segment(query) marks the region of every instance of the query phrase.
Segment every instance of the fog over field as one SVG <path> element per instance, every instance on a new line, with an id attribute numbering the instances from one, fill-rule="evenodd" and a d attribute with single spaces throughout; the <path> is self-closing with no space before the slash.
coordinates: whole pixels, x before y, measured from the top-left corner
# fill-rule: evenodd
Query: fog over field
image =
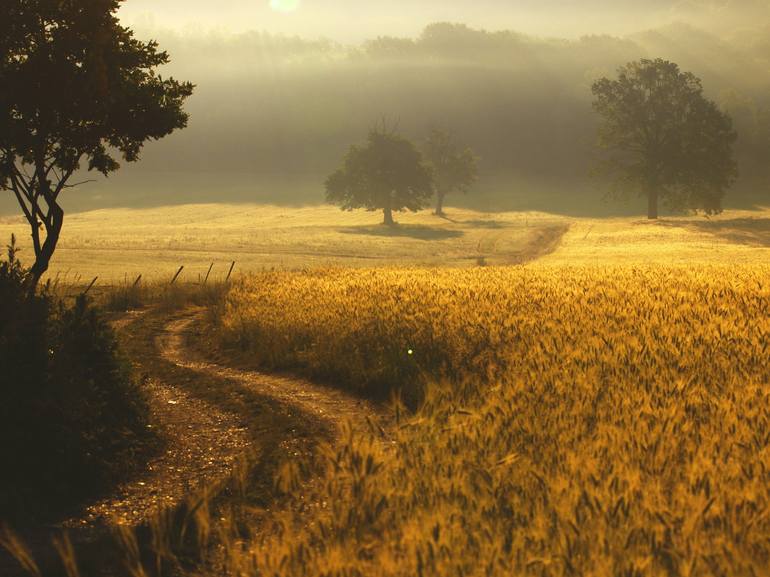
<path id="1" fill-rule="evenodd" d="M 745 208 L 770 202 L 770 3 L 765 1 L 687 2 L 575 2 L 565 1 L 397 2 L 366 4 L 349 0 L 273 0 L 269 2 L 226 2 L 129 0 L 122 8 L 123 20 L 134 28 L 139 38 L 156 38 L 173 59 L 165 72 L 198 85 L 186 107 L 191 115 L 189 128 L 145 148 L 142 162 L 68 193 L 65 206 L 69 211 L 117 206 L 152 206 L 191 202 L 265 202 L 290 205 L 323 202 L 323 179 L 337 167 L 349 144 L 361 141 L 370 127 L 383 117 L 417 142 L 434 126 L 447 128 L 479 155 L 480 181 L 469 196 L 455 195 L 449 202 L 483 210 L 539 210 L 581 215 L 639 213 L 638 198 L 625 203 L 605 202 L 605 184 L 589 176 L 595 157 L 597 119 L 591 107 L 590 83 L 602 76 L 611 75 L 624 63 L 643 57 L 670 59 L 702 78 L 707 95 L 730 113 L 740 136 L 736 148 L 741 176 L 724 205 Z M 18 209 L 10 194 L 0 204 L 2 214 L 15 214 Z"/>

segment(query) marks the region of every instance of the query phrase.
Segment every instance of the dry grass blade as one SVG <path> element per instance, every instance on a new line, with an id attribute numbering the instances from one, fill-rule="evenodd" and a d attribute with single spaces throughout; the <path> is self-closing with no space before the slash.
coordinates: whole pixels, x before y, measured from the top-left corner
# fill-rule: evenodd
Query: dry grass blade
<path id="1" fill-rule="evenodd" d="M 0 525 L 0 546 L 7 550 L 10 554 L 26 572 L 35 577 L 41 577 L 41 573 L 37 564 L 28 549 L 11 529 L 4 525 Z"/>

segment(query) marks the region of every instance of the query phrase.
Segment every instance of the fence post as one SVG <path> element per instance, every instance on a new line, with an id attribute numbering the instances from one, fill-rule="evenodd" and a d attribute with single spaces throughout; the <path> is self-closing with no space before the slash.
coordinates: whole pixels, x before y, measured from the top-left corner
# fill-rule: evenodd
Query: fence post
<path id="1" fill-rule="evenodd" d="M 225 282 L 228 282 L 230 278 L 236 263 L 237 262 L 233 261 L 230 268 L 226 278 Z"/>
<path id="2" fill-rule="evenodd" d="M 209 277 L 214 265 L 214 262 L 212 262 L 210 266 L 203 282 L 203 285 L 206 285 Z"/>
<path id="3" fill-rule="evenodd" d="M 173 285 L 179 276 L 182 272 L 184 268 L 184 265 L 182 265 L 176 273 L 172 279 L 170 285 Z"/>
<path id="4" fill-rule="evenodd" d="M 87 294 L 96 283 L 99 277 L 97 275 L 91 282 L 86 289 L 82 294 L 83 296 L 87 295 Z"/>

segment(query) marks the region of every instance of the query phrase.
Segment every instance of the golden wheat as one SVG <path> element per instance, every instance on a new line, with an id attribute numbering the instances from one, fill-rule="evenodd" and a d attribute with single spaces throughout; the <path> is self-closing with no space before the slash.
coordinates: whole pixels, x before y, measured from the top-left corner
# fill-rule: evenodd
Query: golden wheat
<path id="1" fill-rule="evenodd" d="M 398 423 L 389 442 L 350 434 L 327 459 L 328 473 L 306 501 L 316 503 L 312 520 L 282 515 L 250 545 L 228 546 L 230 572 L 241 575 L 770 575 L 770 266 L 551 268 L 545 266 L 510 269 L 281 272 L 256 275 L 234 287 L 219 311 L 218 331 L 223 342 L 243 348 L 268 366 L 300 366 L 372 393 L 401 387 L 409 398 L 423 398 L 419 411 Z"/>

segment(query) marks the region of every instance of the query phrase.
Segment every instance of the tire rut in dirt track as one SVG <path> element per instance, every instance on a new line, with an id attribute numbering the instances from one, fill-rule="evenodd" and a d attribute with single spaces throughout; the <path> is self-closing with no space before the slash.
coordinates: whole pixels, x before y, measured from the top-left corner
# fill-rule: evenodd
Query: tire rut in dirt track
<path id="1" fill-rule="evenodd" d="M 304 379 L 279 375 L 267 374 L 256 371 L 231 368 L 200 359 L 186 347 L 187 338 L 192 338 L 192 329 L 204 314 L 201 309 L 192 309 L 179 318 L 168 323 L 164 332 L 158 339 L 158 344 L 161 355 L 168 361 L 182 367 L 220 379 L 228 379 L 239 383 L 255 393 L 268 397 L 289 408 L 293 408 L 316 420 L 320 420 L 332 427 L 333 432 L 340 433 L 347 422 L 355 429 L 363 430 L 369 426 L 368 421 L 379 422 L 383 415 L 374 405 L 364 400 L 355 398 L 341 391 L 313 383 Z"/>
<path id="2" fill-rule="evenodd" d="M 529 262 L 535 261 L 554 252 L 559 246 L 564 235 L 570 230 L 570 224 L 557 224 L 537 230 L 530 236 L 526 245 L 522 250 L 512 254 L 508 264 L 525 264 Z"/>
<path id="3" fill-rule="evenodd" d="M 120 486 L 108 497 L 87 507 L 83 515 L 64 523 L 65 527 L 75 528 L 81 526 L 110 525 L 118 524 L 136 526 L 152 517 L 164 509 L 178 505 L 189 495 L 211 483 L 226 478 L 231 472 L 236 462 L 250 447 L 249 435 L 239 416 L 216 407 L 187 393 L 182 386 L 169 383 L 154 375 L 145 376 L 142 387 L 148 399 L 150 425 L 158 429 L 164 439 L 164 450 L 148 462 L 144 471 Z M 139 312 L 128 314 L 112 324 L 118 332 L 143 315 Z"/>

